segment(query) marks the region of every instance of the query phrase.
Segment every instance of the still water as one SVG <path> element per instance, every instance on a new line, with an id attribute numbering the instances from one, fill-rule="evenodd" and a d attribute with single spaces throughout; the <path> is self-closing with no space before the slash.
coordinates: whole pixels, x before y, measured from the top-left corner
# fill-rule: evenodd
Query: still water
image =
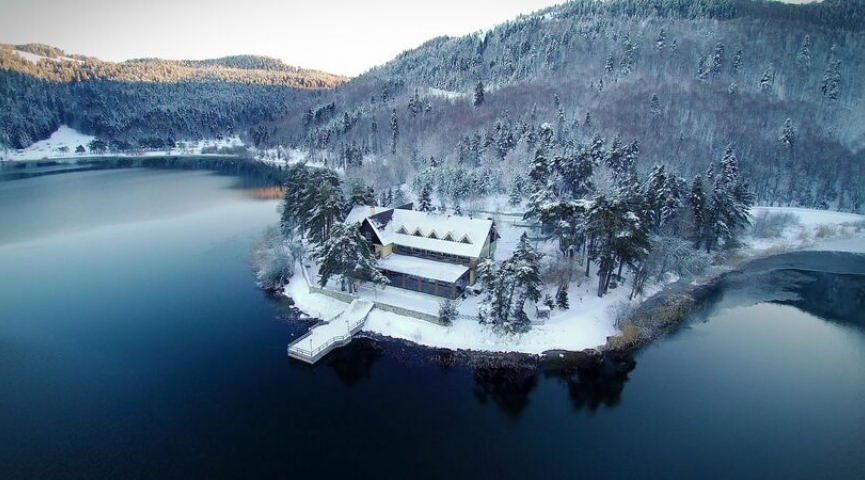
<path id="1" fill-rule="evenodd" d="M 276 202 L 257 200 L 232 177 L 200 172 L 131 169 L 81 172 L 0 182 L 0 478 L 507 478 L 865 478 L 865 336 L 860 312 L 836 317 L 812 306 L 825 304 L 833 289 L 797 303 L 795 288 L 820 291 L 806 280 L 785 291 L 790 301 L 763 302 L 748 284 L 729 286 L 677 333 L 639 352 L 634 370 L 605 377 L 444 367 L 403 345 L 361 340 L 312 368 L 287 360 L 284 347 L 306 327 L 286 320 L 287 308 L 256 290 L 248 263 L 250 244 L 265 226 L 276 221 Z"/>

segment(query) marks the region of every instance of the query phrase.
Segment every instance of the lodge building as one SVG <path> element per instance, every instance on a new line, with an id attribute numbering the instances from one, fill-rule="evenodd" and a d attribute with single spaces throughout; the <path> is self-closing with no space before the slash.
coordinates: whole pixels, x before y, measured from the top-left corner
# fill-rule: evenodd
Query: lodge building
<path id="1" fill-rule="evenodd" d="M 492 220 L 473 219 L 459 216 L 416 211 L 409 205 L 394 208 L 355 206 L 345 220 L 349 224 L 360 224 L 360 232 L 374 247 L 378 259 L 378 267 L 389 280 L 392 286 L 452 299 L 462 295 L 466 287 L 475 283 L 477 266 L 479 261 L 494 254 L 498 237 Z"/>

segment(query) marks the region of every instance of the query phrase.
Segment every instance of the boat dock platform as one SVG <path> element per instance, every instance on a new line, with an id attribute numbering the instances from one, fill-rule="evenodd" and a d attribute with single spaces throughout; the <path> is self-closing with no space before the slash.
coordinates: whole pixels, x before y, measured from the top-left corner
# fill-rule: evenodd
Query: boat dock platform
<path id="1" fill-rule="evenodd" d="M 313 326 L 310 331 L 290 344 L 287 349 L 289 357 L 311 364 L 315 363 L 328 353 L 349 343 L 353 337 L 363 326 L 370 312 L 375 307 L 372 301 L 356 299 L 341 313 L 330 319 L 319 323 Z"/>

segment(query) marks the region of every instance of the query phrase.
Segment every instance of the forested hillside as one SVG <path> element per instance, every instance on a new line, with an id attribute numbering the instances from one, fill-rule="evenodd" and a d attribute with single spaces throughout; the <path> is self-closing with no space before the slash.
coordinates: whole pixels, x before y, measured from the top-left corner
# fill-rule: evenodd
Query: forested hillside
<path id="1" fill-rule="evenodd" d="M 61 124 L 66 124 L 120 146 L 172 141 L 176 139 L 214 138 L 220 135 L 243 133 L 263 123 L 281 118 L 296 104 L 315 95 L 317 90 L 331 88 L 346 80 L 339 76 L 296 68 L 267 57 L 241 56 L 199 61 L 172 61 L 145 59 L 118 63 L 104 62 L 91 57 L 71 56 L 58 49 L 43 45 L 4 46 L 0 46 L 0 145 L 22 148 L 47 137 Z"/>
<path id="2" fill-rule="evenodd" d="M 304 69 L 288 65 L 277 59 L 261 56 L 245 55 L 195 61 L 180 61 L 149 58 L 131 60 L 118 63 L 102 61 L 96 58 L 78 55 L 69 55 L 57 48 L 39 44 L 21 45 L 0 45 L 0 69 L 21 72 L 41 79 L 59 82 L 94 80 L 173 83 L 185 81 L 216 81 L 232 83 L 246 83 L 266 85 L 277 85 L 295 88 L 332 88 L 348 79 L 344 77 L 324 72 Z"/>
<path id="3" fill-rule="evenodd" d="M 608 1 L 576 0 L 461 38 L 436 38 L 317 99 L 273 125 L 279 128 L 269 141 L 305 147 L 383 188 L 409 180 L 417 189 L 429 184 L 448 202 L 490 194 L 518 192 L 539 152 L 551 161 L 575 155 L 596 143 L 632 145 L 637 170 L 644 176 L 658 164 L 689 182 L 732 147 L 740 161 L 743 177 L 758 201 L 860 210 L 865 196 L 865 107 L 862 90 L 865 8 L 858 0 L 831 0 L 807 6 L 744 0 L 614 0 Z"/>

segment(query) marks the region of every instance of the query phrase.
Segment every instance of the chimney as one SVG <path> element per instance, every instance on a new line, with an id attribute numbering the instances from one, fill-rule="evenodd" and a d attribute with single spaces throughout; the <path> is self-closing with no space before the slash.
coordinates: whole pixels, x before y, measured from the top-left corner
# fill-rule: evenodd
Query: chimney
<path id="1" fill-rule="evenodd" d="M 369 214 L 369 216 L 371 216 L 375 215 L 375 206 L 370 206 L 369 209 L 370 209 Z"/>

